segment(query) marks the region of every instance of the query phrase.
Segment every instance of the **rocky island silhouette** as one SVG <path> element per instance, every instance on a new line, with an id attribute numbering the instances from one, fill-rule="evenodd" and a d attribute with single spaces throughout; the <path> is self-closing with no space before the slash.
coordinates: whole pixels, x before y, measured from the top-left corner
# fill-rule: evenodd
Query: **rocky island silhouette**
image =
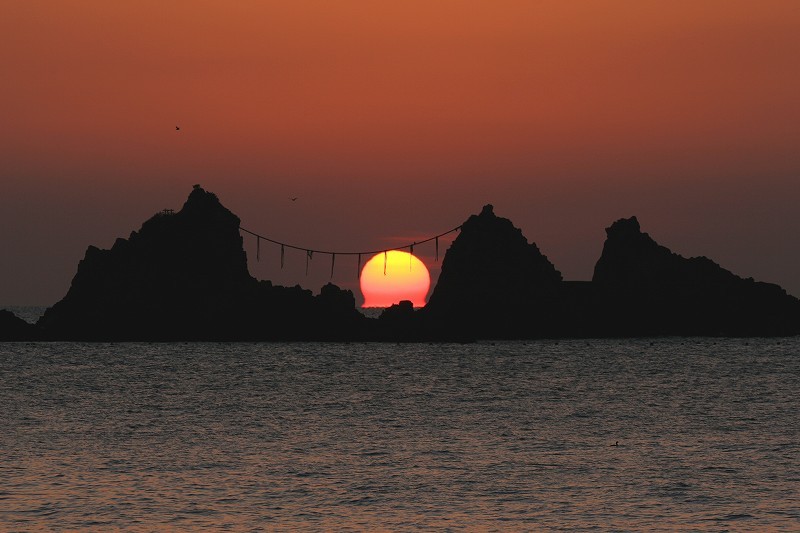
<path id="1" fill-rule="evenodd" d="M 470 216 L 444 256 L 440 277 L 425 307 L 415 311 L 409 301 L 387 308 L 378 319 L 367 318 L 357 310 L 353 293 L 328 283 L 317 295 L 299 286 L 283 287 L 250 276 L 238 217 L 222 205 L 216 196 L 196 185 L 180 211 L 156 213 L 126 239 L 119 238 L 108 251 L 89 246 L 65 297 L 48 309 L 34 326 L 5 311 L 0 311 L 0 340 L 159 341 L 467 341 L 485 339 L 664 336 L 780 336 L 800 334 L 800 301 L 776 285 L 740 278 L 705 257 L 685 258 L 668 250 L 641 231 L 637 217 L 618 220 L 606 229 L 607 237 L 591 281 L 564 281 L 555 266 L 507 219 L 496 216 L 491 205 Z"/>

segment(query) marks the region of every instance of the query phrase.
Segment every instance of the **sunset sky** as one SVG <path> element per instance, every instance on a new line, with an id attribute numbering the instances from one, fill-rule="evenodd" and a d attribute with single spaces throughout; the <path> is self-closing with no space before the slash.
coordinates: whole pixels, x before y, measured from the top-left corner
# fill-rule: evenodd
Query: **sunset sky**
<path id="1" fill-rule="evenodd" d="M 604 228 L 618 218 L 637 215 L 645 232 L 683 256 L 705 255 L 739 275 L 779 284 L 800 297 L 800 1 L 781 1 L 419 1 L 388 2 L 374 1 L 160 0 L 3 0 L 0 6 L 0 305 L 51 305 L 64 295 L 88 244 L 107 248 L 162 208 L 180 208 L 195 182 L 216 194 L 252 231 L 310 248 L 358 250 L 393 246 L 449 230 L 490 202 L 546 254 L 567 279 L 589 279 L 605 238 Z M 288 254 L 282 271 L 278 251 L 262 243 L 261 261 L 256 263 L 254 243 L 245 235 L 253 276 L 316 290 L 330 278 L 330 261 L 315 258 L 311 275 L 305 277 L 303 256 Z M 337 259 L 333 282 L 357 291 L 356 263 Z M 418 250 L 436 278 L 433 246 Z"/>

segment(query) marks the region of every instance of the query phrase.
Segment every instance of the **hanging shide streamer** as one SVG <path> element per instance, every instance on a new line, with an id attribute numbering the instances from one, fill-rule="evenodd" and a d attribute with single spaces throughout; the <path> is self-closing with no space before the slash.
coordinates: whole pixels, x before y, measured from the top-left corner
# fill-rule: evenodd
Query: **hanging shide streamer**
<path id="1" fill-rule="evenodd" d="M 357 273 L 360 277 L 361 269 L 361 255 L 375 256 L 383 252 L 384 258 L 384 275 L 386 275 L 388 259 L 388 251 L 393 251 L 409 249 L 412 256 L 414 255 L 414 248 L 416 245 L 434 241 L 435 245 L 435 258 L 437 263 L 439 258 L 439 238 L 461 230 L 461 226 L 452 229 L 424 240 L 414 242 L 409 245 L 392 248 L 371 251 L 351 252 L 344 252 L 324 250 L 317 250 L 293 245 L 272 239 L 251 231 L 240 226 L 239 230 L 256 237 L 256 255 L 257 261 L 260 261 L 260 242 L 262 239 L 271 243 L 281 246 L 281 268 L 283 268 L 285 263 L 285 248 L 303 251 L 306 253 L 306 275 L 308 275 L 309 269 L 309 262 L 313 257 L 313 252 L 328 254 L 332 254 L 331 271 L 331 277 L 333 276 L 335 257 L 336 254 L 343 255 L 358 255 L 358 269 Z"/>
<path id="2" fill-rule="evenodd" d="M 413 270 L 412 269 L 413 261 L 414 248 L 414 244 L 413 244 L 408 248 L 410 249 L 409 266 L 409 271 Z"/>

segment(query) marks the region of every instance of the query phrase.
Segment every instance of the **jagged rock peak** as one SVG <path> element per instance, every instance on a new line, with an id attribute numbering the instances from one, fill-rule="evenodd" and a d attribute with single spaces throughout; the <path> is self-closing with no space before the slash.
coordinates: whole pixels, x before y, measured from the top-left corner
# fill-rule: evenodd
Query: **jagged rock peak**
<path id="1" fill-rule="evenodd" d="M 514 226 L 511 220 L 496 215 L 492 204 L 485 204 L 479 215 L 471 215 L 461 227 L 461 232 L 453 243 L 443 263 L 443 274 L 449 269 L 485 270 L 484 274 L 514 271 L 548 281 L 560 281 L 562 276 L 541 252 L 535 243 L 529 243 L 519 227 Z"/>
<path id="2" fill-rule="evenodd" d="M 633 217 L 617 219 L 610 227 L 606 228 L 606 232 L 609 237 L 620 235 L 624 235 L 637 234 L 641 233 L 640 225 L 636 216 L 631 216 Z"/>
<path id="3" fill-rule="evenodd" d="M 673 253 L 667 248 L 658 244 L 648 233 L 642 232 L 637 217 L 619 219 L 606 229 L 607 238 L 604 244 L 601 256 L 595 265 L 593 281 L 599 283 L 626 283 L 635 277 L 658 278 L 661 266 L 674 264 L 674 259 L 680 257 Z"/>
<path id="4" fill-rule="evenodd" d="M 616 335 L 774 335 L 795 334 L 800 328 L 800 302 L 776 285 L 741 278 L 705 257 L 686 258 L 659 244 L 640 229 L 637 217 L 618 220 L 606 229 L 607 237 L 601 256 L 596 264 L 592 281 L 598 298 L 595 311 L 599 332 Z"/>
<path id="5" fill-rule="evenodd" d="M 236 224 L 237 228 L 240 222 L 239 218 L 220 202 L 216 194 L 207 191 L 198 185 L 195 185 L 182 207 L 177 213 L 173 213 L 171 209 L 166 209 L 155 215 L 160 216 L 174 214 L 189 217 L 194 220 L 204 217 L 219 223 Z"/>
<path id="6" fill-rule="evenodd" d="M 198 185 L 195 184 L 185 203 L 182 210 L 189 212 L 196 211 L 221 209 L 230 212 L 222 206 L 217 196 L 213 193 L 206 191 Z"/>
<path id="7" fill-rule="evenodd" d="M 476 250 L 481 249 L 485 252 L 499 251 L 510 245 L 514 247 L 530 247 L 535 250 L 535 255 L 539 255 L 538 247 L 533 243 L 529 244 L 519 228 L 515 227 L 510 220 L 496 215 L 492 204 L 485 204 L 478 215 L 472 215 L 461 225 L 461 233 L 453 244 L 455 248 L 466 248 Z"/>
<path id="8" fill-rule="evenodd" d="M 179 321 L 186 327 L 178 334 L 190 338 L 187 332 L 193 329 L 199 331 L 225 319 L 225 309 L 230 309 L 236 299 L 252 291 L 256 280 L 250 276 L 239 230 L 239 218 L 222 205 L 215 195 L 195 186 L 180 212 L 166 209 L 155 214 L 127 239 L 118 238 L 110 250 L 102 250 L 92 246 L 88 248 L 65 298 L 46 311 L 39 324 L 57 337 L 90 338 L 104 334 L 111 338 L 165 338 L 171 333 L 166 324 L 172 324 L 175 331 L 180 330 Z"/>
<path id="9" fill-rule="evenodd" d="M 456 327 L 471 331 L 481 335 L 495 336 L 519 325 L 512 322 L 518 319 L 528 323 L 536 313 L 548 307 L 557 286 L 561 281 L 560 273 L 534 243 L 529 243 L 521 231 L 508 219 L 496 216 L 491 205 L 485 205 L 479 215 L 471 215 L 461 227 L 461 231 L 448 250 L 444 259 L 440 276 L 423 314 L 430 317 L 441 317 L 443 327 Z"/>
<path id="10" fill-rule="evenodd" d="M 668 256 L 673 255 L 670 250 L 660 245 L 647 233 L 641 231 L 640 225 L 636 216 L 619 219 L 606 229 L 607 238 L 604 244 L 602 255 L 595 267 L 595 274 L 594 281 L 601 281 L 605 274 L 609 263 L 617 262 L 625 258 L 630 258 L 641 255 Z"/>

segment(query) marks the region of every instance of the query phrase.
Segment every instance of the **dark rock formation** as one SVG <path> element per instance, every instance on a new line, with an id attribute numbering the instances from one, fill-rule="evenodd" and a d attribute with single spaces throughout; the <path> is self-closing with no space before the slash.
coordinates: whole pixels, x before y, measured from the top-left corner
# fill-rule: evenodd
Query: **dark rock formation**
<path id="1" fill-rule="evenodd" d="M 65 298 L 46 311 L 38 323 L 48 338 L 86 340 L 240 340 L 300 338 L 311 339 L 352 335 L 357 313 L 352 293 L 330 286 L 318 297 L 300 288 L 273 287 L 270 282 L 259 282 L 250 276 L 239 230 L 240 220 L 220 203 L 216 196 L 197 186 L 179 212 L 165 211 L 152 217 L 127 239 L 118 239 L 110 250 L 89 247 Z"/>
<path id="2" fill-rule="evenodd" d="M 486 205 L 480 214 L 471 216 L 462 226 L 461 231 L 448 250 L 442 264 L 440 277 L 427 306 L 420 312 L 427 330 L 435 335 L 440 333 L 447 337 L 469 335 L 478 338 L 515 338 L 548 335 L 555 329 L 557 299 L 562 276 L 533 243 L 529 244 L 519 228 L 514 227 L 510 220 L 496 216 L 491 205 Z"/>
<path id="3" fill-rule="evenodd" d="M 23 320 L 10 311 L 4 309 L 0 311 L 0 341 L 27 341 L 39 339 L 38 330 L 32 325 Z"/>
<path id="4" fill-rule="evenodd" d="M 606 230 L 608 236 L 592 282 L 564 282 L 552 263 L 509 220 L 495 216 L 490 205 L 466 221 L 445 256 L 440 277 L 427 306 L 416 312 L 408 301 L 387 309 L 379 319 L 368 319 L 356 310 L 354 294 L 328 283 L 317 296 L 302 288 L 274 286 L 268 281 L 257 281 L 249 274 L 237 217 L 220 204 L 216 196 L 196 186 L 179 212 L 165 211 L 152 217 L 127 239 L 118 239 L 110 250 L 89 247 L 66 296 L 44 314 L 35 327 L 4 311 L 0 312 L 0 340 L 29 340 L 40 338 L 55 340 L 159 341 L 176 340 L 404 340 L 408 341 L 593 336 L 698 335 L 787 335 L 800 333 L 800 302 L 775 285 L 739 278 L 705 257 L 685 259 L 657 243 L 641 230 L 636 218 L 621 219 Z"/>
<path id="5" fill-rule="evenodd" d="M 415 310 L 411 301 L 402 299 L 398 304 L 394 304 L 388 308 L 384 309 L 377 321 L 370 322 L 370 339 L 381 341 L 415 341 L 430 340 L 432 335 L 422 330 L 419 311 Z"/>
<path id="6" fill-rule="evenodd" d="M 714 335 L 741 336 L 800 334 L 800 302 L 776 285 L 740 278 L 705 257 L 685 258 L 656 243 L 648 234 L 641 232 L 637 217 L 619 220 L 606 229 L 607 237 L 602 254 L 596 265 L 592 282 L 594 308 L 591 314 L 596 333 L 615 336 L 644 335 Z"/>

